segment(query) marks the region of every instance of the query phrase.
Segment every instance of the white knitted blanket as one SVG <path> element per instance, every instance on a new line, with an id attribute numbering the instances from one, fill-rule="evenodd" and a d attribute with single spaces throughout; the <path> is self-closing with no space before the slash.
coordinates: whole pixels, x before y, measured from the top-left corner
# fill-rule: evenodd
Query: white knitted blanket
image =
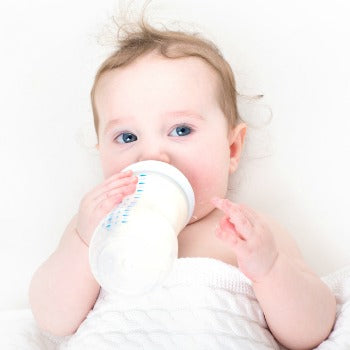
<path id="1" fill-rule="evenodd" d="M 12 350 L 70 350 L 147 349 L 152 350 L 167 349 L 202 349 L 224 350 L 229 349 L 284 349 L 274 339 L 267 328 L 263 313 L 255 297 L 250 281 L 236 268 L 217 260 L 208 258 L 183 258 L 177 260 L 173 270 L 164 284 L 148 295 L 140 297 L 125 297 L 109 295 L 102 291 L 93 309 L 73 336 L 64 338 L 56 338 L 39 331 L 30 316 L 26 313 L 26 322 L 12 315 L 12 324 L 9 312 L 2 321 L 0 312 L 0 349 Z M 350 349 L 350 266 L 323 278 L 337 296 L 337 321 L 330 336 L 316 350 L 341 350 Z"/>
<path id="2" fill-rule="evenodd" d="M 204 258 L 182 258 L 177 260 L 171 273 L 163 285 L 147 295 L 140 297 L 123 297 L 119 295 L 112 296 L 102 291 L 95 306 L 74 336 L 67 342 L 63 344 L 60 349 L 145 349 L 192 349 L 280 349 L 267 328 L 263 313 L 255 297 L 249 280 L 235 267 L 214 259 Z"/>

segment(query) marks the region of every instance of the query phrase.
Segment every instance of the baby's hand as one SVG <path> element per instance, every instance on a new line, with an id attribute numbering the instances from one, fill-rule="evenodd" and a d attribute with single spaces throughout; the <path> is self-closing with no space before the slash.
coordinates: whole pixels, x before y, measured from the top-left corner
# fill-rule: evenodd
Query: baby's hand
<path id="1" fill-rule="evenodd" d="M 254 282 L 259 282 L 267 275 L 272 268 L 278 256 L 278 252 L 273 235 L 266 222 L 255 212 L 251 209 L 241 204 L 236 204 L 227 199 L 221 199 L 216 197 L 212 199 L 212 203 L 226 214 L 224 218 L 220 221 L 220 226 L 217 228 L 215 233 L 217 237 L 227 243 L 235 253 L 237 258 L 237 262 L 240 269 L 248 278 Z"/>
<path id="2" fill-rule="evenodd" d="M 81 201 L 77 218 L 77 226 L 76 228 L 82 240 L 89 246 L 93 232 L 101 220 L 118 204 L 128 195 L 132 194 L 136 189 L 136 185 L 138 181 L 137 177 L 132 175 L 132 171 L 122 172 L 113 175 L 85 195 Z"/>

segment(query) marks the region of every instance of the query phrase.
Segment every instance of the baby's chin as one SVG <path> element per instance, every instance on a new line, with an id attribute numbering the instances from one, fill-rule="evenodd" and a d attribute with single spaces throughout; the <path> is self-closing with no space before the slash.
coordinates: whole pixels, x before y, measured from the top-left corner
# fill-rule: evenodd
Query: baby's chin
<path id="1" fill-rule="evenodd" d="M 197 216 L 193 215 L 192 216 L 190 220 L 187 225 L 189 225 L 199 220 Z"/>
<path id="2" fill-rule="evenodd" d="M 187 225 L 194 224 L 192 223 L 198 222 L 205 219 L 209 219 L 211 217 L 215 215 L 220 214 L 220 210 L 219 210 L 212 205 L 208 205 L 208 208 L 204 208 L 200 210 L 199 209 L 197 210 L 195 209 L 189 222 Z"/>

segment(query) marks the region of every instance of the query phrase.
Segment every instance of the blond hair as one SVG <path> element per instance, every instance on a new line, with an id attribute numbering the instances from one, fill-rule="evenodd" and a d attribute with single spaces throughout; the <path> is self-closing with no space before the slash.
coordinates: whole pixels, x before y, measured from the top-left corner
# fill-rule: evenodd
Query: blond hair
<path id="1" fill-rule="evenodd" d="M 209 40 L 202 37 L 197 33 L 188 33 L 180 31 L 164 30 L 159 30 L 153 27 L 145 21 L 143 15 L 135 27 L 132 31 L 127 31 L 125 37 L 120 37 L 120 28 L 118 31 L 117 41 L 120 47 L 112 53 L 100 66 L 96 74 L 91 92 L 91 101 L 94 120 L 95 132 L 99 140 L 99 119 L 95 101 L 95 93 L 97 84 L 102 74 L 117 68 L 127 66 L 143 55 L 155 51 L 167 58 L 172 59 L 187 57 L 197 57 L 203 59 L 217 72 L 220 82 L 218 94 L 219 105 L 228 122 L 229 127 L 233 127 L 238 124 L 239 116 L 237 106 L 237 97 L 235 80 L 234 75 L 230 66 L 214 43 Z"/>

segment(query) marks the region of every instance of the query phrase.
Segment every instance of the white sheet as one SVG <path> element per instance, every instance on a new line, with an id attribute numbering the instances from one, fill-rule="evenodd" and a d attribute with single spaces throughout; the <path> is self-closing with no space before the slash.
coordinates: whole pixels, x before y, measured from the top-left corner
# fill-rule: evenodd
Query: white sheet
<path id="1" fill-rule="evenodd" d="M 350 349 L 350 265 L 327 276 L 323 279 L 330 287 L 333 291 L 336 297 L 337 303 L 337 311 L 336 322 L 333 330 L 327 340 L 326 340 L 315 349 L 320 350 L 343 350 Z"/>
<path id="2" fill-rule="evenodd" d="M 36 324 L 30 309 L 22 309 L 18 310 L 0 311 L 0 350 L 57 350 L 58 344 L 65 338 L 53 337 L 40 331 Z"/>
<path id="3" fill-rule="evenodd" d="M 23 310 L 10 310 L 0 312 L 0 349 L 13 350 L 58 350 L 61 344 L 67 344 L 67 340 L 74 339 L 69 337 L 64 338 L 54 337 L 43 333 L 36 327 L 32 314 L 28 308 Z M 328 339 L 323 342 L 316 350 L 346 350 L 350 349 L 350 265 L 329 275 L 322 279 L 328 284 L 335 294 L 337 299 L 337 319 L 333 330 Z M 218 349 L 228 349 L 233 348 L 228 346 L 219 346 Z M 101 349 L 105 350 L 105 347 L 94 347 L 94 349 Z M 122 349 L 129 349 L 127 346 Z M 259 349 L 255 345 L 254 349 Z"/>

